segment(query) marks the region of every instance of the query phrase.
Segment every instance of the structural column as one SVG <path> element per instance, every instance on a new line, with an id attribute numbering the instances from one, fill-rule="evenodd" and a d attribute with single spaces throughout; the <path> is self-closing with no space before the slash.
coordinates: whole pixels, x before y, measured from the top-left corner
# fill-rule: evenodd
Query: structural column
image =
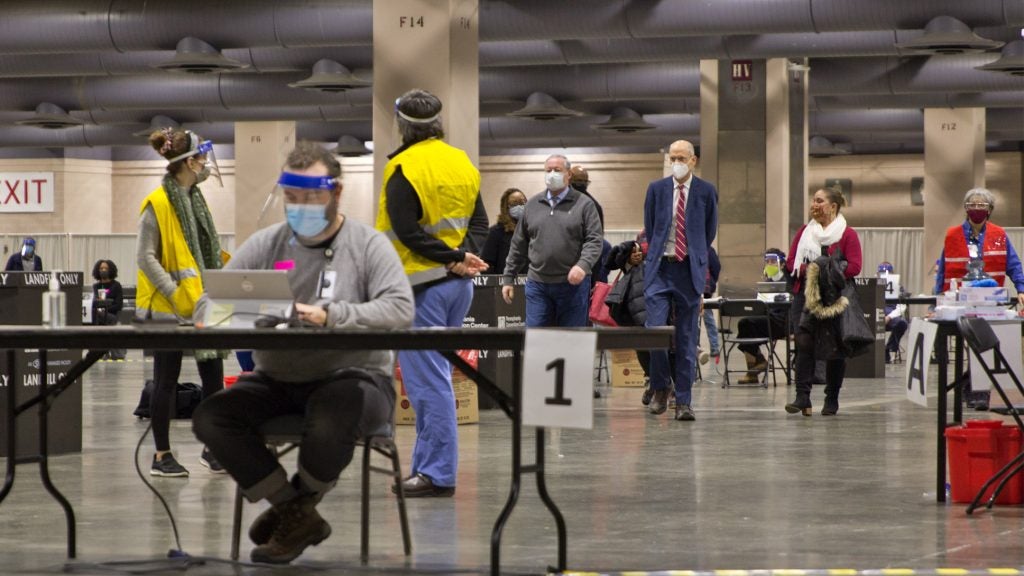
<path id="1" fill-rule="evenodd" d="M 412 88 L 422 88 L 438 96 L 443 103 L 442 120 L 448 143 L 466 151 L 473 163 L 478 166 L 479 146 L 478 20 L 478 0 L 378 0 L 373 3 L 374 40 L 373 45 L 373 82 L 374 194 L 379 195 L 381 184 L 380 178 L 388 155 L 402 144 L 395 120 L 395 99 Z"/>
<path id="2" fill-rule="evenodd" d="M 767 246 L 788 248 L 791 195 L 790 88 L 785 60 L 743 60 L 739 61 L 705 61 L 701 63 L 701 175 L 715 184 L 719 191 L 719 211 L 718 250 L 722 263 L 722 274 L 718 282 L 722 294 L 749 294 L 754 282 L 761 278 L 762 254 Z"/>
<path id="3" fill-rule="evenodd" d="M 944 242 L 945 232 L 949 227 L 964 222 L 963 197 L 970 188 L 985 186 L 985 110 L 981 108 L 964 108 L 954 109 L 936 108 L 925 109 L 924 120 L 925 151 L 924 218 L 924 236 L 922 260 L 923 276 L 928 283 L 935 279 L 927 274 L 939 256 Z"/>
<path id="4" fill-rule="evenodd" d="M 261 222 L 261 213 L 269 194 L 273 191 L 287 156 L 296 143 L 294 120 L 275 122 L 235 122 L 235 246 L 239 245 L 261 226 L 284 220 L 283 208 L 279 205 L 267 212 Z"/>

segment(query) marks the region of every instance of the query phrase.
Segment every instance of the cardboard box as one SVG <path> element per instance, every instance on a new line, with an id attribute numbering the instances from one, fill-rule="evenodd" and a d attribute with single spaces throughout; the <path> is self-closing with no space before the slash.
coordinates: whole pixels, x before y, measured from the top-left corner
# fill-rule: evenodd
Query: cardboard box
<path id="1" fill-rule="evenodd" d="M 610 360 L 610 371 L 611 383 L 613 387 L 643 387 L 645 384 L 645 378 L 643 370 L 636 357 L 635 351 L 631 350 L 609 350 Z"/>
<path id="2" fill-rule="evenodd" d="M 452 379 L 456 408 L 457 424 L 471 424 L 479 422 L 478 390 L 476 384 L 458 370 L 454 370 Z M 394 382 L 396 392 L 395 425 L 414 425 L 416 416 L 405 390 L 400 371 L 396 366 Z"/>

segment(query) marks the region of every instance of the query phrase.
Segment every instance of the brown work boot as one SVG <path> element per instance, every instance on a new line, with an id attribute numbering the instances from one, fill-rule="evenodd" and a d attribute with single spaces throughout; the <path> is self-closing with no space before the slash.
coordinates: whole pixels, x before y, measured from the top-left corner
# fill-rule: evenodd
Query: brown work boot
<path id="1" fill-rule="evenodd" d="M 251 541 L 257 545 L 266 544 L 270 539 L 278 525 L 281 518 L 277 507 L 271 506 L 265 510 L 254 520 L 249 529 L 248 533 Z"/>
<path id="2" fill-rule="evenodd" d="M 266 543 L 255 547 L 251 553 L 251 561 L 276 564 L 287 564 L 297 557 L 309 546 L 318 544 L 327 538 L 331 532 L 330 526 L 319 514 L 315 508 L 317 501 L 314 495 L 303 495 L 276 506 L 279 521 L 270 538 Z"/>

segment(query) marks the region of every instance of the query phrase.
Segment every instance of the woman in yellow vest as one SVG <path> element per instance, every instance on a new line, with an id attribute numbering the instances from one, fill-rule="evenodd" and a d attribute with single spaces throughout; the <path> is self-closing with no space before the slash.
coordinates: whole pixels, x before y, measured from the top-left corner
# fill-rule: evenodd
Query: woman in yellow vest
<path id="1" fill-rule="evenodd" d="M 189 131 L 168 128 L 151 134 L 149 140 L 154 149 L 169 162 L 161 185 L 144 199 L 141 206 L 136 254 L 138 268 L 136 314 L 141 320 L 167 320 L 190 323 L 195 305 L 203 291 L 202 274 L 206 269 L 219 269 L 222 265 L 222 253 L 212 216 L 198 184 L 204 181 L 216 167 L 212 155 L 212 143 Z M 172 402 L 181 368 L 183 351 L 155 351 L 153 388 L 150 397 L 150 411 L 156 451 L 151 467 L 151 476 L 188 477 L 188 470 L 176 461 L 170 450 L 169 435 Z M 205 398 L 223 388 L 223 354 L 217 351 L 197 350 L 195 354 Z M 224 473 L 223 469 L 204 447 L 200 463 L 217 473 Z"/>

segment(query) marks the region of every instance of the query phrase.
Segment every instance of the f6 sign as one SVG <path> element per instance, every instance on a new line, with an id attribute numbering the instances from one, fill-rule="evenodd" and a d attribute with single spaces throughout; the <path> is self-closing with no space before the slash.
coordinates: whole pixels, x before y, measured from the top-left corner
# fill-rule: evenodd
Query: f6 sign
<path id="1" fill-rule="evenodd" d="M 54 172 L 0 172 L 0 213 L 17 213 L 54 212 Z"/>

